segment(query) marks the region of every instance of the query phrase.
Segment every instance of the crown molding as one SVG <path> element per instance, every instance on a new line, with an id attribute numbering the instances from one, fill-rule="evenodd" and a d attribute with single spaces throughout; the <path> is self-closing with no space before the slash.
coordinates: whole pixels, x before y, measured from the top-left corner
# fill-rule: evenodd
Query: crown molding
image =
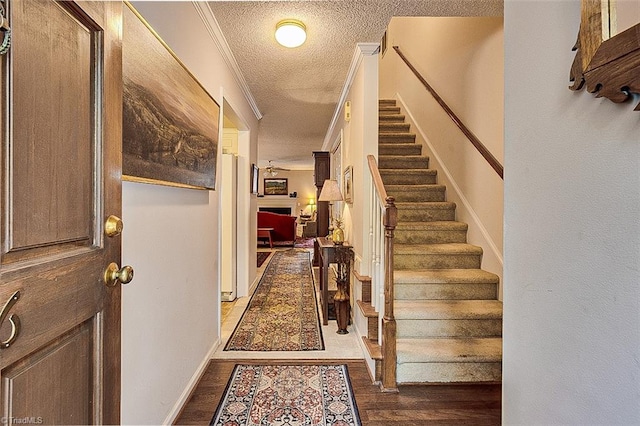
<path id="1" fill-rule="evenodd" d="M 191 1 L 194 7 L 201 18 L 207 31 L 217 47 L 240 89 L 244 95 L 246 100 L 259 121 L 263 116 L 259 109 L 257 104 L 232 52 L 208 3 L 199 1 Z"/>
<path id="2" fill-rule="evenodd" d="M 356 46 L 343 88 L 331 121 L 323 142 L 322 151 L 327 151 L 331 148 L 333 141 L 331 140 L 331 136 L 341 116 L 340 112 L 350 90 L 357 71 L 362 61 L 364 56 L 371 56 L 377 54 L 380 48 L 380 43 L 358 43 Z"/>

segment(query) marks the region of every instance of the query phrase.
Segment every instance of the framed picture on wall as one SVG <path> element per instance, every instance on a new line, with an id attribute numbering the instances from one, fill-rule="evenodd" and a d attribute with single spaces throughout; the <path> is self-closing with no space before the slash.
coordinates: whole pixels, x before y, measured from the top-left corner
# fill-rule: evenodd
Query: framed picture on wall
<path id="1" fill-rule="evenodd" d="M 344 199 L 347 203 L 351 204 L 353 201 L 353 194 L 352 196 L 353 188 L 352 166 L 348 166 L 345 170 L 343 174 L 343 185 Z"/>
<path id="2" fill-rule="evenodd" d="M 250 191 L 251 194 L 258 194 L 259 170 L 259 168 L 255 165 L 257 164 L 252 164 L 251 171 L 251 175 L 250 179 L 251 184 Z"/>
<path id="3" fill-rule="evenodd" d="M 128 7 L 124 7 L 123 54 L 123 122 L 122 133 L 123 179 L 127 180 L 176 186 L 215 189 L 215 184 L 218 144 L 218 126 L 220 107 L 213 98 L 132 6 L 126 2 Z"/>
<path id="4" fill-rule="evenodd" d="M 288 195 L 288 178 L 264 178 L 264 195 Z"/>

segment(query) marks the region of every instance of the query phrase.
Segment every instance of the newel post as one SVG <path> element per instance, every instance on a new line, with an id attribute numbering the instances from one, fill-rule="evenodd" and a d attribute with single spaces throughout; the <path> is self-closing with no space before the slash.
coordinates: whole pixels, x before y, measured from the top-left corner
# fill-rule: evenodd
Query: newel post
<path id="1" fill-rule="evenodd" d="M 385 267 L 384 286 L 385 305 L 382 323 L 382 374 L 381 389 L 385 392 L 397 392 L 396 373 L 396 365 L 397 361 L 396 350 L 396 322 L 394 314 L 394 262 L 393 258 L 394 248 L 394 231 L 397 224 L 397 210 L 394 197 L 387 197 L 385 200 L 383 223 L 385 230 L 384 263 Z"/>

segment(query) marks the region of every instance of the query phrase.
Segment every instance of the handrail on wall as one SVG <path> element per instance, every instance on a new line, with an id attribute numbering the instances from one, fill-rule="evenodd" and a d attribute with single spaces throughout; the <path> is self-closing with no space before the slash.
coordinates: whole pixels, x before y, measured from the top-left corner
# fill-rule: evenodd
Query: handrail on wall
<path id="1" fill-rule="evenodd" d="M 469 140 L 483 157 L 496 172 L 502 180 L 503 178 L 503 167 L 497 159 L 493 155 L 471 131 L 465 125 L 433 88 L 409 61 L 401 51 L 399 46 L 393 46 L 394 49 L 409 68 L 425 87 L 453 121 L 456 125 Z"/>
<path id="2" fill-rule="evenodd" d="M 384 301 L 384 309 L 382 321 L 381 340 L 382 363 L 381 368 L 381 389 L 386 392 L 397 392 L 396 371 L 397 367 L 396 340 L 396 321 L 394 315 L 394 286 L 393 279 L 394 261 L 393 257 L 394 245 L 394 233 L 397 223 L 397 209 L 394 198 L 387 195 L 374 155 L 367 155 L 368 163 L 374 186 L 374 196 L 377 200 L 378 207 L 382 214 L 382 224 L 384 231 L 383 263 L 384 267 L 383 279 Z"/>

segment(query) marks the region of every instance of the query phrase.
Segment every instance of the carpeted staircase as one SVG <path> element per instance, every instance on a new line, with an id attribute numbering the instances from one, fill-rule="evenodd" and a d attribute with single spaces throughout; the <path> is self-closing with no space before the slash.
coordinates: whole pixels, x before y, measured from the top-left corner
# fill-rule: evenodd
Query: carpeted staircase
<path id="1" fill-rule="evenodd" d="M 498 288 L 498 276 L 481 269 L 482 248 L 466 243 L 467 224 L 455 220 L 455 204 L 446 201 L 446 186 L 437 184 L 437 171 L 429 168 L 429 158 L 422 155 L 422 146 L 415 143 L 415 138 L 394 100 L 381 100 L 379 107 L 379 169 L 388 194 L 395 197 L 398 214 L 398 225 L 395 232 L 394 270 L 395 284 L 395 313 L 397 324 L 397 383 L 420 382 L 480 382 L 501 380 L 502 328 L 502 303 L 497 300 Z M 374 348 L 373 340 L 377 334 L 377 321 L 367 303 L 359 303 L 372 328 L 366 341 L 369 347 Z"/>

